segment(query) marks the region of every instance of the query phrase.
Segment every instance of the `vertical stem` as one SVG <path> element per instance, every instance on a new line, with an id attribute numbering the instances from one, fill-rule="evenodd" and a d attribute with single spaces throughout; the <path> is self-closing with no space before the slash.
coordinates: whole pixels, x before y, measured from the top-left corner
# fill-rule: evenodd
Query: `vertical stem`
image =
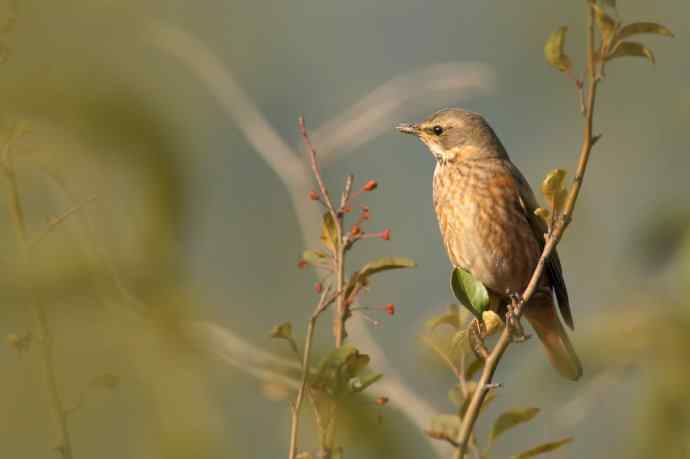
<path id="1" fill-rule="evenodd" d="M 299 423 L 300 410 L 303 402 L 305 393 L 308 389 L 309 363 L 312 343 L 316 321 L 319 315 L 315 314 L 309 319 L 302 364 L 302 380 L 292 412 L 292 424 L 288 459 L 295 459 L 297 454 L 298 445 Z"/>
<path id="2" fill-rule="evenodd" d="M 346 308 L 344 291 L 345 279 L 345 271 L 344 248 L 342 240 L 342 222 L 338 220 L 337 229 L 339 239 L 336 251 L 336 291 L 340 293 L 336 299 L 335 318 L 335 343 L 337 349 L 343 345 L 345 337 L 345 320 Z"/>
<path id="3" fill-rule="evenodd" d="M 52 346 L 52 337 L 46 314 L 45 308 L 34 289 L 30 289 L 33 313 L 38 331 L 38 339 L 42 360 L 44 374 L 51 402 L 53 414 L 59 430 L 58 444 L 54 447 L 64 459 L 73 459 L 72 446 L 68 429 L 67 414 L 60 396 L 56 377 Z M 23 211 L 20 200 L 16 176 L 11 164 L 11 158 L 6 156 L 4 165 L 9 187 L 8 205 L 15 228 L 23 262 L 28 264 L 28 257 L 27 250 L 29 242 Z"/>

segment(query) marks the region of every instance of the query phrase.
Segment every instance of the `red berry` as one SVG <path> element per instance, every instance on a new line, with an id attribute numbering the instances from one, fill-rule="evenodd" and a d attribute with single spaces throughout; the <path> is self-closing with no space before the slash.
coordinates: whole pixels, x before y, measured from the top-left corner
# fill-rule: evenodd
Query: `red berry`
<path id="1" fill-rule="evenodd" d="M 391 235 L 391 231 L 390 229 L 386 229 L 382 232 L 381 237 L 382 239 L 386 241 L 390 240 Z"/>
<path id="2" fill-rule="evenodd" d="M 386 405 L 387 404 L 389 400 L 388 397 L 382 396 L 383 397 L 378 397 L 375 401 L 376 404 L 380 406 Z"/>
<path id="3" fill-rule="evenodd" d="M 377 181 L 373 180 L 370 180 L 366 182 L 366 184 L 362 187 L 362 191 L 367 192 L 373 191 L 373 190 L 377 188 L 378 184 Z"/>
<path id="4" fill-rule="evenodd" d="M 386 313 L 391 316 L 393 316 L 395 313 L 395 305 L 393 304 L 387 304 L 386 307 Z"/>
<path id="5" fill-rule="evenodd" d="M 300 259 L 297 265 L 299 269 L 303 269 L 307 266 L 307 262 L 303 259 Z"/>
<path id="6" fill-rule="evenodd" d="M 321 283 L 320 282 L 316 282 L 314 285 L 314 291 L 319 294 L 322 293 L 323 289 L 323 287 Z"/>
<path id="7" fill-rule="evenodd" d="M 310 200 L 317 201 L 321 198 L 320 197 L 318 193 L 314 191 L 310 191 L 308 194 Z"/>
<path id="8" fill-rule="evenodd" d="M 352 236 L 357 236 L 361 234 L 361 227 L 360 229 L 359 225 L 353 225 L 350 232 Z"/>

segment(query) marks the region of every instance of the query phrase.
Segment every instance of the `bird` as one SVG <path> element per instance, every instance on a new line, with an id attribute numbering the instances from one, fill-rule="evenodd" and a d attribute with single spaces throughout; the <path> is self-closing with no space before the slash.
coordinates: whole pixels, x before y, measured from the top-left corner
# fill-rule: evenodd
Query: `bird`
<path id="1" fill-rule="evenodd" d="M 513 295 L 522 293 L 527 286 L 542 254 L 547 227 L 544 221 L 533 212 L 540 206 L 528 182 L 509 157 L 505 148 L 485 118 L 478 114 L 459 108 L 450 108 L 436 112 L 419 124 L 400 124 L 396 129 L 402 133 L 414 135 L 426 145 L 436 161 L 433 177 L 433 203 L 444 245 L 452 265 L 468 272 L 485 286 L 490 295 L 492 308 L 506 311 Z M 563 321 L 574 331 L 574 323 L 567 290 L 558 253 L 554 250 L 546 261 L 546 267 L 535 292 L 523 309 L 523 313 L 544 346 L 549 361 L 562 376 L 571 380 L 578 380 L 582 374 L 582 366 L 558 314 L 556 301 Z"/>

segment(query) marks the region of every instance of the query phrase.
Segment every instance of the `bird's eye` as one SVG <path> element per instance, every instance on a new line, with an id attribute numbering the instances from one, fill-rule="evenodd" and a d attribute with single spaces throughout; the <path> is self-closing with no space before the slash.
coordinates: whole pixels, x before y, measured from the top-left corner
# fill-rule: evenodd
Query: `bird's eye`
<path id="1" fill-rule="evenodd" d="M 441 135 L 444 131 L 443 127 L 436 125 L 438 126 L 434 126 L 432 129 L 435 135 Z"/>

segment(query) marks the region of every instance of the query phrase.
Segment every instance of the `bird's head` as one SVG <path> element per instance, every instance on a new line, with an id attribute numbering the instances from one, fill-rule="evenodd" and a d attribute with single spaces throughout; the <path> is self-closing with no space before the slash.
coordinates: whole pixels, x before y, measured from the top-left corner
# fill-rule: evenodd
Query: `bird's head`
<path id="1" fill-rule="evenodd" d="M 434 157 L 441 162 L 452 162 L 460 160 L 473 159 L 506 158 L 507 156 L 503 147 L 494 132 L 484 118 L 478 114 L 456 108 L 441 110 L 419 124 L 403 124 L 396 127 L 400 132 L 417 136 L 429 149 Z"/>

